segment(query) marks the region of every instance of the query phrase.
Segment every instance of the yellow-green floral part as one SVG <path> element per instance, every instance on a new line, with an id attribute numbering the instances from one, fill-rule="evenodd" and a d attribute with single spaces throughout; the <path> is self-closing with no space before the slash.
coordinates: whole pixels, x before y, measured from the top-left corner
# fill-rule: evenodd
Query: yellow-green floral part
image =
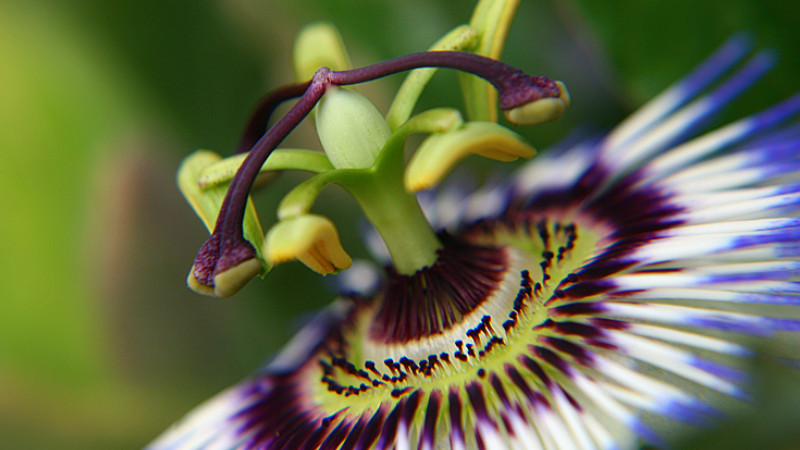
<path id="1" fill-rule="evenodd" d="M 209 168 L 221 162 L 222 158 L 216 153 L 205 150 L 199 150 L 184 159 L 179 168 L 177 176 L 177 184 L 182 194 L 209 231 L 213 231 L 224 198 L 228 187 L 227 183 L 214 185 L 206 188 L 201 188 L 198 180 L 203 172 Z M 244 236 L 256 249 L 260 249 L 263 244 L 264 234 L 253 204 L 251 199 L 248 199 L 244 220 Z M 262 267 L 260 273 L 263 277 L 270 270 L 271 266 L 267 260 L 259 253 L 259 257 Z"/>
<path id="2" fill-rule="evenodd" d="M 340 33 L 334 25 L 326 22 L 316 22 L 307 25 L 300 30 L 294 44 L 292 61 L 296 80 L 300 82 L 310 80 L 316 71 L 323 66 L 336 71 L 347 70 L 353 67 Z"/>
<path id="3" fill-rule="evenodd" d="M 266 237 L 263 252 L 271 262 L 276 264 L 296 259 L 302 262 L 311 269 L 323 275 L 334 273 L 352 266 L 352 260 L 342 247 L 334 224 L 327 218 L 322 216 L 308 214 L 280 221 L 272 227 Z"/>
<path id="4" fill-rule="evenodd" d="M 519 0 L 481 0 L 476 7 L 469 25 L 478 33 L 477 41 L 474 51 L 477 54 L 489 57 L 493 59 L 499 59 L 502 53 L 508 31 L 519 4 Z M 468 117 L 473 120 L 497 122 L 497 93 L 489 83 L 473 75 L 467 74 L 459 74 L 459 79 L 464 97 Z"/>

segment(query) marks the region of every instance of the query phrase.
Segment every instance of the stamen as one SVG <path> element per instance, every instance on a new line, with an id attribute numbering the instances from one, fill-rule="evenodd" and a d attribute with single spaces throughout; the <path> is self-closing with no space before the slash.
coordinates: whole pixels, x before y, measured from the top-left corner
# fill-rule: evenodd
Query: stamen
<path id="1" fill-rule="evenodd" d="M 525 142 L 522 137 L 497 124 L 489 122 L 470 122 L 451 131 L 430 136 L 420 146 L 409 163 L 405 173 L 405 189 L 410 192 L 416 192 L 434 186 L 450 172 L 457 162 L 471 154 L 476 154 L 487 158 L 506 162 L 515 160 L 519 157 L 530 158 L 535 154 L 535 150 Z"/>
<path id="2" fill-rule="evenodd" d="M 332 222 L 324 217 L 316 215 L 304 215 L 281 221 L 270 230 L 265 241 L 265 254 L 274 264 L 294 259 L 298 259 L 311 269 L 324 275 L 348 268 L 352 265 L 352 260 L 342 248 L 336 229 Z"/>
<path id="3" fill-rule="evenodd" d="M 546 78 L 530 76 L 504 63 L 470 53 L 447 51 L 435 51 L 410 54 L 358 69 L 336 72 L 324 67 L 317 71 L 310 82 L 286 87 L 275 92 L 264 99 L 248 125 L 243 142 L 245 146 L 263 128 L 272 112 L 281 102 L 297 96 L 302 89 L 302 97 L 266 134 L 257 141 L 232 180 L 223 203 L 212 235 L 199 251 L 190 274 L 194 286 L 204 293 L 210 293 L 203 286 L 217 290 L 216 283 L 219 276 L 232 268 L 251 260 L 257 260 L 255 248 L 242 236 L 242 223 L 246 198 L 261 167 L 274 149 L 311 111 L 330 86 L 343 86 L 365 82 L 403 71 L 426 67 L 452 68 L 477 75 L 489 81 L 499 92 L 501 108 L 526 124 L 531 117 L 537 121 L 554 119 L 562 113 L 568 103 L 568 95 L 562 85 Z M 223 290 L 231 294 L 259 272 L 245 271 L 225 278 L 230 285 Z M 542 108 L 527 105 L 554 98 L 564 103 L 564 108 L 554 108 L 549 100 Z M 550 116 L 541 116 L 545 109 Z"/>

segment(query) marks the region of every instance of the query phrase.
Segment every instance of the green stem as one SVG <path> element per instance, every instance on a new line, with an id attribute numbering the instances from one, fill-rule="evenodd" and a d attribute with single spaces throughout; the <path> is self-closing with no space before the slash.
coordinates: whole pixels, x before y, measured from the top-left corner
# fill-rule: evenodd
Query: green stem
<path id="1" fill-rule="evenodd" d="M 463 122 L 457 110 L 443 108 L 426 111 L 408 120 L 388 138 L 372 167 L 329 170 L 318 174 L 297 186 L 284 197 L 278 208 L 279 221 L 309 213 L 322 188 L 331 183 L 340 185 L 356 199 L 367 217 L 374 225 L 383 239 L 394 262 L 395 270 L 402 274 L 410 275 L 436 262 L 441 243 L 422 212 L 414 194 L 406 191 L 404 183 L 404 145 L 408 135 L 416 133 L 440 133 L 453 129 Z"/>
<path id="2" fill-rule="evenodd" d="M 442 244 L 421 210 L 415 195 L 405 190 L 404 183 L 404 144 L 407 137 L 414 133 L 440 131 L 452 128 L 462 121 L 457 111 L 442 109 L 429 111 L 414 117 L 393 133 L 384 146 L 373 167 L 359 170 L 341 170 L 331 176 L 331 181 L 337 183 L 353 195 L 370 221 L 380 234 L 391 256 L 396 271 L 401 274 L 410 275 L 435 263 Z"/>
<path id="3" fill-rule="evenodd" d="M 425 217 L 414 195 L 403 190 L 402 180 L 389 182 L 376 176 L 362 179 L 357 189 L 348 189 L 361 206 L 367 217 L 381 235 L 393 260 L 395 268 L 400 274 L 411 275 L 423 268 L 434 264 L 438 256 L 438 250 L 443 246 Z"/>

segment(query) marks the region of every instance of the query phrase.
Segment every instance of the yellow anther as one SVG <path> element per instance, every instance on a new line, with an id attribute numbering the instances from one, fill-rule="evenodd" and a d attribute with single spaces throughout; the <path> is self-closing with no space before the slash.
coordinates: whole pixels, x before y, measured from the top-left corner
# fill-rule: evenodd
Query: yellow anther
<path id="1" fill-rule="evenodd" d="M 187 278 L 186 282 L 188 287 L 193 291 L 199 294 L 209 296 L 215 297 L 216 295 L 213 287 L 207 286 L 201 283 L 195 278 L 194 273 L 194 267 L 192 267 Z"/>
<path id="2" fill-rule="evenodd" d="M 251 258 L 240 263 L 214 276 L 214 286 L 213 288 L 200 283 L 194 276 L 194 270 L 191 270 L 187 279 L 187 285 L 194 291 L 200 294 L 205 295 L 223 298 L 229 297 L 236 293 L 251 280 L 261 273 L 263 269 L 261 261 L 257 258 Z"/>
<path id="3" fill-rule="evenodd" d="M 454 130 L 444 133 L 431 135 L 422 143 L 412 158 L 406 170 L 404 183 L 407 191 L 414 192 L 426 189 L 434 186 L 449 173 L 460 160 L 471 154 L 475 154 L 488 158 L 506 162 L 515 160 L 519 157 L 528 158 L 535 154 L 535 150 L 519 135 L 499 125 L 489 122 L 470 122 Z"/>
<path id="4" fill-rule="evenodd" d="M 343 270 L 351 266 L 352 260 L 342 247 L 334 224 L 328 219 L 322 216 L 309 214 L 296 217 L 278 222 L 268 233 L 264 245 L 264 253 L 270 261 L 277 264 L 295 259 L 299 260 L 311 269 L 321 274 L 325 275 Z"/>
<path id="5" fill-rule="evenodd" d="M 300 82 L 310 80 L 315 72 L 321 67 L 325 66 L 335 71 L 349 70 L 352 66 L 339 31 L 332 24 L 325 22 L 317 22 L 308 25 L 301 29 L 296 39 L 293 50 L 293 60 L 296 80 Z"/>
<path id="6" fill-rule="evenodd" d="M 518 125 L 530 125 L 549 122 L 559 119 L 569 107 L 570 101 L 570 97 L 566 87 L 561 81 L 556 81 L 561 93 L 560 97 L 556 98 L 544 98 L 504 112 L 506 118 L 511 122 Z"/>
<path id="7" fill-rule="evenodd" d="M 409 119 L 423 90 L 438 69 L 434 68 L 412 70 L 401 85 L 386 115 L 386 120 L 392 130 L 396 130 Z M 452 30 L 431 46 L 427 51 L 465 51 L 475 46 L 478 36 L 477 32 L 468 25 L 462 25 Z"/>

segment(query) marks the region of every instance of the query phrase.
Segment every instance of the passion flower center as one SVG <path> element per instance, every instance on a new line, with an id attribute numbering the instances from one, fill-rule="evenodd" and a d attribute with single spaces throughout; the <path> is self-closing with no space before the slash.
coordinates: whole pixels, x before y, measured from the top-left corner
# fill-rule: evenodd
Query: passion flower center
<path id="1" fill-rule="evenodd" d="M 443 261 L 428 270 L 427 278 L 395 280 L 386 285 L 385 295 L 376 299 L 379 304 L 359 302 L 341 333 L 331 338 L 315 362 L 317 370 L 308 370 L 306 382 L 314 386 L 312 400 L 329 414 L 365 415 L 380 414 L 385 417 L 395 405 L 414 406 L 412 413 L 420 422 L 442 420 L 454 409 L 480 408 L 496 418 L 509 402 L 520 405 L 536 396 L 548 401 L 541 392 L 547 392 L 557 356 L 549 347 L 550 335 L 559 331 L 550 326 L 548 310 L 567 301 L 564 291 L 574 280 L 574 274 L 596 250 L 598 241 L 592 232 L 580 233 L 576 225 L 532 220 L 515 224 L 497 223 L 479 225 L 463 234 L 464 242 L 448 236 L 442 255 L 460 255 L 460 265 Z M 392 306 L 387 302 L 408 299 L 392 289 L 420 289 L 412 284 L 425 282 L 428 294 L 443 292 L 443 280 L 432 281 L 433 274 L 441 274 L 445 267 L 469 268 L 460 275 L 470 274 L 467 282 L 474 283 L 476 274 L 484 283 L 486 298 L 479 300 L 457 320 L 447 306 L 426 304 L 429 320 L 423 324 L 430 330 L 437 324 L 436 332 L 406 341 L 386 339 L 407 323 L 404 314 L 425 315 L 402 306 Z M 422 295 L 424 299 L 452 302 L 453 296 Z M 451 290 L 456 289 L 452 272 L 447 272 Z M 465 424 L 474 423 L 475 417 L 465 412 Z M 397 314 L 396 323 L 389 323 L 389 312 Z M 380 331 L 383 326 L 392 331 Z"/>
<path id="2" fill-rule="evenodd" d="M 409 276 L 399 274 L 390 267 L 385 296 L 369 332 L 371 340 L 388 343 L 402 343 L 442 333 L 462 321 L 464 317 L 489 298 L 490 294 L 495 291 L 507 268 L 506 254 L 501 248 L 471 244 L 446 235 L 441 236 L 444 246 L 439 252 L 437 262 L 430 267 L 426 267 Z"/>

